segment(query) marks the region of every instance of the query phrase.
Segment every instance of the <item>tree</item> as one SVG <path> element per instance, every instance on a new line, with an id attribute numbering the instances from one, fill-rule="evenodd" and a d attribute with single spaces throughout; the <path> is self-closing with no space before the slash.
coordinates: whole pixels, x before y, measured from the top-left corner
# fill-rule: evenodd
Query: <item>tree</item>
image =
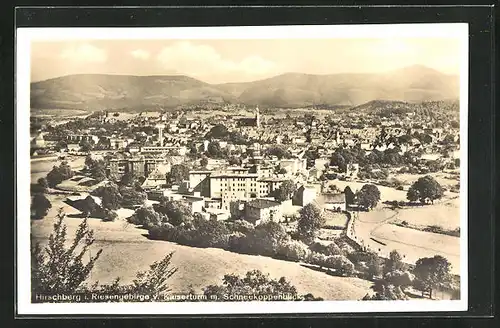
<path id="1" fill-rule="evenodd" d="M 367 209 L 370 209 L 375 207 L 376 206 L 380 199 L 380 192 L 376 186 L 372 184 L 365 184 L 357 194 L 358 204 Z"/>
<path id="2" fill-rule="evenodd" d="M 258 270 L 247 271 L 245 276 L 241 277 L 235 274 L 230 274 L 224 275 L 222 285 L 209 285 L 203 289 L 206 300 L 215 301 L 283 301 L 308 300 L 321 300 L 320 298 L 316 298 L 311 294 L 303 295 L 299 295 L 295 287 L 283 277 L 279 279 L 271 279 L 268 274 L 264 274 Z"/>
<path id="3" fill-rule="evenodd" d="M 115 221 L 118 217 L 117 213 L 114 211 L 109 209 L 105 209 L 104 212 L 104 214 L 102 220 L 105 221 Z"/>
<path id="4" fill-rule="evenodd" d="M 236 165 L 238 166 L 242 164 L 242 159 L 239 157 L 233 156 L 228 159 L 229 166 L 230 165 Z"/>
<path id="5" fill-rule="evenodd" d="M 430 257 L 421 258 L 416 262 L 415 267 L 413 271 L 416 280 L 415 283 L 416 287 L 422 290 L 422 293 L 427 290 L 429 293 L 429 298 L 432 298 L 432 290 L 445 284 L 449 281 L 450 275 L 451 265 L 447 259 L 439 255 L 435 255 L 434 257 L 428 258 Z"/>
<path id="6" fill-rule="evenodd" d="M 65 180 L 72 178 L 74 173 L 73 173 L 70 166 L 66 162 L 62 162 L 59 166 L 54 166 L 50 172 L 48 173 L 46 178 L 49 186 L 53 188 L 58 184 L 59 184 Z"/>
<path id="7" fill-rule="evenodd" d="M 223 125 L 222 124 L 218 124 L 211 128 L 211 130 L 206 134 L 205 138 L 208 139 L 221 139 L 227 136 L 228 136 L 229 132 L 227 128 Z"/>
<path id="8" fill-rule="evenodd" d="M 145 192 L 139 191 L 131 187 L 122 187 L 121 189 L 120 187 L 121 201 L 121 205 L 124 206 L 142 205 L 147 199 L 147 196 Z"/>
<path id="9" fill-rule="evenodd" d="M 287 174 L 287 172 L 286 168 L 281 168 L 278 170 L 278 174 L 282 174 L 283 175 Z"/>
<path id="10" fill-rule="evenodd" d="M 49 186 L 48 183 L 47 179 L 43 177 L 42 177 L 37 180 L 38 187 L 39 186 L 41 191 L 44 192 L 46 191 Z"/>
<path id="11" fill-rule="evenodd" d="M 290 158 L 292 157 L 292 154 L 286 149 L 280 146 L 273 146 L 271 147 L 266 149 L 266 154 L 269 156 L 275 156 L 279 158 L 277 159 Z"/>
<path id="12" fill-rule="evenodd" d="M 382 273 L 382 267 L 380 261 L 380 259 L 376 253 L 370 253 L 370 257 L 366 264 L 367 264 L 369 277 L 372 279 L 381 275 Z"/>
<path id="13" fill-rule="evenodd" d="M 419 192 L 416 188 L 415 184 L 412 184 L 408 190 L 407 194 L 407 198 L 410 202 L 414 202 L 418 200 L 419 198 Z"/>
<path id="14" fill-rule="evenodd" d="M 155 208 L 156 212 L 164 215 L 168 218 L 168 222 L 175 226 L 178 226 L 184 223 L 188 223 L 188 222 L 192 221 L 193 217 L 189 208 L 183 203 L 179 201 L 170 201 L 164 198 L 160 202 Z"/>
<path id="15" fill-rule="evenodd" d="M 428 199 L 433 203 L 435 199 L 440 199 L 444 195 L 444 191 L 440 184 L 431 176 L 427 175 L 418 179 L 417 181 L 413 183 L 409 190 L 407 194 L 407 198 L 411 201 L 416 201 L 414 200 L 419 199 L 421 203 L 426 203 Z"/>
<path id="16" fill-rule="evenodd" d="M 402 261 L 402 257 L 397 250 L 394 250 L 390 252 L 389 257 L 386 262 L 384 268 L 384 275 L 390 272 L 396 271 L 400 271 L 404 269 L 404 264 Z"/>
<path id="17" fill-rule="evenodd" d="M 170 172 L 166 174 L 166 180 L 169 185 L 179 184 L 188 179 L 189 179 L 189 168 L 187 165 L 183 164 L 177 164 L 173 165 Z"/>
<path id="18" fill-rule="evenodd" d="M 86 140 L 82 140 L 79 145 L 80 145 L 82 151 L 84 152 L 88 152 L 93 149 L 93 144 Z"/>
<path id="19" fill-rule="evenodd" d="M 349 186 L 346 186 L 344 190 L 344 192 L 346 199 L 346 203 L 347 205 L 351 205 L 354 204 L 355 199 L 355 195 L 354 193 Z"/>
<path id="20" fill-rule="evenodd" d="M 383 279 L 374 280 L 374 284 L 370 288 L 376 293 L 372 296 L 366 295 L 362 300 L 404 300 L 409 299 L 404 293 L 400 287 L 389 283 Z"/>
<path id="21" fill-rule="evenodd" d="M 302 208 L 299 213 L 300 213 L 300 218 L 298 222 L 297 231 L 299 235 L 304 241 L 308 242 L 312 242 L 316 236 L 320 228 L 326 224 L 326 220 L 322 214 L 321 209 L 314 204 L 310 203 Z"/>
<path id="22" fill-rule="evenodd" d="M 46 197 L 45 195 L 40 193 L 36 193 L 33 197 L 31 206 L 32 212 L 32 217 L 35 219 L 40 219 L 46 216 L 49 210 L 52 206 L 50 202 Z"/>
<path id="23" fill-rule="evenodd" d="M 70 246 L 66 248 L 66 237 L 67 233 L 64 221 L 65 216 L 61 209 L 56 218 L 53 231 L 49 238 L 48 244 L 43 252 L 39 242 L 31 249 L 32 267 L 31 265 L 32 287 L 32 296 L 42 293 L 47 294 L 55 294 L 59 293 L 68 294 L 75 293 L 88 277 L 94 265 L 101 253 L 103 249 L 98 250 L 94 256 L 85 256 L 94 242 L 93 231 L 89 229 L 86 218 L 81 222 Z M 83 261 L 88 258 L 87 262 Z"/>
<path id="24" fill-rule="evenodd" d="M 61 141 L 58 141 L 55 147 L 54 147 L 56 151 L 59 151 L 67 149 L 67 142 L 63 140 L 59 140 Z"/>
<path id="25" fill-rule="evenodd" d="M 153 207 L 146 207 L 144 206 L 137 209 L 134 214 L 128 220 L 130 223 L 143 226 L 147 229 L 154 227 L 160 226 L 162 222 L 161 216 L 155 211 Z"/>
<path id="26" fill-rule="evenodd" d="M 200 161 L 200 165 L 205 168 L 208 164 L 208 159 L 205 157 L 203 157 Z"/>
<path id="27" fill-rule="evenodd" d="M 340 172 L 346 172 L 347 170 L 347 166 L 348 162 L 345 158 L 339 151 L 335 151 L 330 160 L 330 165 L 335 166 L 337 166 Z"/>
<path id="28" fill-rule="evenodd" d="M 113 184 L 108 185 L 104 186 L 98 188 L 91 193 L 94 195 L 102 198 L 102 205 L 104 209 L 113 210 L 118 209 L 121 205 L 122 197 L 117 186 Z"/>
<path id="29" fill-rule="evenodd" d="M 87 217 L 91 215 L 96 211 L 98 207 L 93 198 L 89 196 L 86 198 L 85 199 L 83 203 L 82 202 L 81 210 L 85 217 Z"/>
<path id="30" fill-rule="evenodd" d="M 85 166 L 89 169 L 93 166 L 94 162 L 94 160 L 90 154 L 85 157 L 85 163 L 84 161 Z"/>
<path id="31" fill-rule="evenodd" d="M 134 186 L 136 181 L 137 177 L 133 172 L 129 171 L 122 176 L 119 182 L 119 185 L 124 186 Z"/>
<path id="32" fill-rule="evenodd" d="M 86 157 L 85 162 L 86 167 L 90 170 L 90 173 L 91 177 L 100 182 L 105 180 L 107 176 L 106 171 L 106 166 L 103 160 L 93 160 L 90 155 Z"/>
<path id="33" fill-rule="evenodd" d="M 167 280 L 179 270 L 175 267 L 171 267 L 171 259 L 174 253 L 173 251 L 165 256 L 162 260 L 153 262 L 148 271 L 138 272 L 135 279 L 133 280 L 132 289 L 135 293 L 145 295 L 155 295 L 162 296 L 171 291 L 167 284 Z"/>
<path id="34" fill-rule="evenodd" d="M 296 186 L 294 182 L 291 180 L 285 180 L 276 191 L 276 195 L 275 196 L 276 200 L 280 201 L 281 202 L 288 200 L 292 198 L 296 190 Z"/>
<path id="35" fill-rule="evenodd" d="M 225 155 L 224 154 L 220 146 L 219 142 L 213 141 L 208 144 L 207 151 L 208 156 L 212 158 L 221 158 Z"/>

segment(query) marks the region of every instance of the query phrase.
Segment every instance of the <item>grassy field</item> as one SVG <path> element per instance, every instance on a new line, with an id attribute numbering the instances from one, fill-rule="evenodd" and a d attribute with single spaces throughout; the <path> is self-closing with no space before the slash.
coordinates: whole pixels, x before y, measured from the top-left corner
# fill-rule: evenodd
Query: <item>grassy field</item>
<path id="1" fill-rule="evenodd" d="M 174 292 L 185 292 L 191 288 L 198 292 L 204 287 L 211 284 L 220 284 L 224 274 L 233 273 L 242 275 L 250 270 L 257 269 L 270 274 L 271 277 L 278 278 L 284 276 L 296 286 L 299 293 L 311 293 L 316 296 L 329 300 L 357 300 L 363 297 L 371 287 L 371 282 L 355 278 L 346 278 L 332 276 L 306 268 L 297 263 L 278 260 L 267 257 L 239 254 L 213 248 L 195 248 L 164 241 L 154 241 L 146 238 L 147 231 L 136 227 L 121 220 L 113 222 L 106 222 L 96 219 L 89 219 L 89 227 L 94 230 L 96 241 L 91 250 L 91 254 L 102 248 L 103 252 L 96 264 L 89 280 L 93 282 L 110 283 L 115 277 L 120 277 L 123 283 L 130 283 L 135 277 L 136 273 L 147 269 L 152 262 L 159 260 L 169 252 L 175 251 L 172 263 L 180 270 L 172 277 L 171 287 Z M 76 214 L 80 212 L 61 202 L 66 198 L 59 195 L 48 195 L 53 207 L 45 219 L 31 222 L 31 233 L 34 240 L 45 244 L 50 233 L 58 207 L 62 206 L 67 214 Z M 68 227 L 68 236 L 73 236 L 82 219 L 67 217 L 65 221 Z"/>
<path id="2" fill-rule="evenodd" d="M 451 177 L 451 174 L 440 172 L 433 173 L 427 174 L 434 178 L 439 184 L 445 187 L 449 187 L 458 183 L 458 179 Z M 420 174 L 399 173 L 397 174 L 391 174 L 388 179 L 394 178 L 400 181 L 405 185 L 410 186 L 413 182 L 417 181 L 421 177 L 426 175 Z"/>
<path id="3" fill-rule="evenodd" d="M 47 173 L 51 171 L 53 167 L 60 164 L 62 160 L 51 159 L 46 161 L 44 160 L 31 161 L 30 165 L 31 167 L 31 183 L 36 183 L 40 177 L 46 177 Z M 75 157 L 67 160 L 67 161 L 73 170 L 79 170 L 84 167 L 85 157 L 81 156 L 79 157 Z"/>
<path id="4" fill-rule="evenodd" d="M 453 230 L 460 227 L 460 207 L 456 204 L 458 200 L 452 200 L 438 204 L 422 206 L 422 207 L 407 208 L 398 210 L 398 213 L 396 219 L 398 223 L 405 221 L 409 224 L 424 227 L 434 225 L 439 226 L 447 230 Z"/>
<path id="5" fill-rule="evenodd" d="M 325 226 L 332 226 L 345 227 L 347 224 L 348 219 L 346 214 L 342 213 L 338 213 L 331 211 L 324 211 L 326 220 Z"/>
<path id="6" fill-rule="evenodd" d="M 402 201 L 406 200 L 406 191 L 397 190 L 393 188 L 382 186 L 377 185 L 378 188 L 381 194 L 381 201 L 387 201 L 398 200 L 396 201 L 402 200 Z M 345 181 L 335 180 L 330 184 L 336 185 L 339 189 L 343 191 L 347 185 L 349 186 L 353 192 L 359 191 L 366 182 L 349 181 Z"/>
<path id="7" fill-rule="evenodd" d="M 420 257 L 431 257 L 435 255 L 440 255 L 448 259 L 452 265 L 452 272 L 458 274 L 460 270 L 460 238 L 439 234 L 421 231 L 388 224 L 384 224 L 372 231 L 372 236 L 388 245 L 385 248 L 388 254 L 389 250 L 395 249 L 405 256 L 405 260 L 411 263 L 415 263 Z"/>

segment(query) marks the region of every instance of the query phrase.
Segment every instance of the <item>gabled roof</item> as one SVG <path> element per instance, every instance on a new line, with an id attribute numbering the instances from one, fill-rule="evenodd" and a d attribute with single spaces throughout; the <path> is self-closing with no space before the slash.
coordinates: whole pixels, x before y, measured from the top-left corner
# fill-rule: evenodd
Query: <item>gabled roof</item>
<path id="1" fill-rule="evenodd" d="M 255 199 L 246 203 L 246 206 L 254 207 L 255 208 L 262 209 L 279 206 L 282 204 L 280 202 L 264 199 Z"/>
<path id="2" fill-rule="evenodd" d="M 317 202 L 320 204 L 338 204 L 345 203 L 346 199 L 345 198 L 345 194 L 343 193 L 334 194 L 332 193 L 321 193 L 323 194 L 319 194 L 317 198 Z"/>

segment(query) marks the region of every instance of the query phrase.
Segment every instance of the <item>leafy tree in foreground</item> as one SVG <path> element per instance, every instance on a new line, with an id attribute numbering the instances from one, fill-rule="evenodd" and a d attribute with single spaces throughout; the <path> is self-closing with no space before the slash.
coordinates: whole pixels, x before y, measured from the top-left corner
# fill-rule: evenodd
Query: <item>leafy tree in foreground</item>
<path id="1" fill-rule="evenodd" d="M 365 184 L 358 193 L 357 196 L 358 201 L 359 205 L 360 205 L 367 209 L 371 209 L 375 207 L 379 201 L 380 199 L 380 192 L 376 186 L 371 184 Z"/>
<path id="2" fill-rule="evenodd" d="M 308 300 L 323 300 L 320 298 L 316 298 L 311 294 L 303 295 L 299 295 L 295 287 L 284 277 L 277 279 L 273 279 L 257 270 L 247 271 L 245 276 L 241 277 L 234 274 L 229 274 L 224 276 L 222 285 L 210 285 L 204 288 L 204 295 L 207 296 L 207 300 L 214 301 L 283 301 Z"/>
<path id="3" fill-rule="evenodd" d="M 46 196 L 40 193 L 38 193 L 33 196 L 31 207 L 32 211 L 32 217 L 36 219 L 40 219 L 46 216 L 49 210 L 52 206 L 50 202 L 46 197 Z"/>
<path id="4" fill-rule="evenodd" d="M 313 241 L 317 234 L 320 228 L 325 225 L 326 221 L 325 217 L 321 214 L 321 209 L 314 204 L 310 203 L 302 208 L 299 213 L 300 213 L 300 218 L 298 222 L 297 231 L 299 235 L 305 242 L 309 243 Z"/>
<path id="5" fill-rule="evenodd" d="M 422 295 L 425 291 L 429 292 L 429 298 L 432 298 L 432 290 L 441 286 L 445 285 L 450 279 L 450 275 L 451 265 L 447 259 L 441 256 L 437 255 L 429 259 L 428 257 L 417 259 L 413 273 L 416 279 L 415 284 L 416 287 L 422 290 Z"/>
<path id="6" fill-rule="evenodd" d="M 88 261 L 84 262 L 84 258 L 94 241 L 93 231 L 89 229 L 86 218 L 83 220 L 79 226 L 72 243 L 69 247 L 66 247 L 67 229 L 63 221 L 65 216 L 61 209 L 56 218 L 53 233 L 50 235 L 48 243 L 43 252 L 39 242 L 31 249 L 32 263 L 32 290 L 33 294 L 40 293 L 50 294 L 61 293 L 72 293 L 76 291 L 88 277 L 96 261 L 101 254 L 102 249 L 98 251 L 94 256 L 90 256 Z"/>

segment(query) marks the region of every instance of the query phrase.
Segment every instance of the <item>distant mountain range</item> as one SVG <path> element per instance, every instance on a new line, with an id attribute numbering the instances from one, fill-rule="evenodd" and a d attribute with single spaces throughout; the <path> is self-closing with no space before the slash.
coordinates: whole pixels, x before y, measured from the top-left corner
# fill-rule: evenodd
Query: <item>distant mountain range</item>
<path id="1" fill-rule="evenodd" d="M 183 105 L 212 104 L 226 104 L 237 103 L 251 106 L 258 105 L 262 107 L 301 107 L 314 105 L 325 106 L 356 106 L 374 100 L 387 100 L 413 102 L 459 99 L 459 78 L 455 75 L 448 75 L 424 66 L 416 65 L 384 73 L 372 74 L 341 74 L 317 75 L 298 73 L 288 73 L 262 80 L 240 83 L 209 84 L 187 76 L 178 75 L 172 76 L 145 76 L 90 74 L 77 74 L 31 83 L 31 108 L 54 108 L 99 110 L 104 109 L 118 109 L 139 110 L 160 108 L 172 108 Z"/>

